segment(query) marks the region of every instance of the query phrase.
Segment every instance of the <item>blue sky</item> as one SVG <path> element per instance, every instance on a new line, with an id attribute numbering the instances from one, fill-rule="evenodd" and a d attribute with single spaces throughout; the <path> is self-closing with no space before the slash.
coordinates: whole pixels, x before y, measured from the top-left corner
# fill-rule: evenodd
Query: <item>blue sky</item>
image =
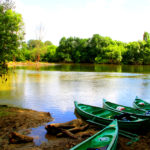
<path id="1" fill-rule="evenodd" d="M 145 31 L 150 32 L 150 21 L 149 17 L 150 13 L 150 0 L 16 0 L 16 11 L 22 14 L 25 25 L 25 30 L 26 34 L 25 39 L 27 41 L 30 39 L 36 39 L 37 37 L 38 28 L 41 24 L 43 28 L 43 36 L 42 41 L 50 40 L 53 44 L 58 45 L 60 40 L 63 36 L 68 37 L 72 36 L 73 37 L 87 38 L 92 37 L 93 34 L 99 34 L 103 36 L 108 36 L 115 40 L 119 40 L 125 42 L 135 41 L 142 40 L 142 36 Z"/>

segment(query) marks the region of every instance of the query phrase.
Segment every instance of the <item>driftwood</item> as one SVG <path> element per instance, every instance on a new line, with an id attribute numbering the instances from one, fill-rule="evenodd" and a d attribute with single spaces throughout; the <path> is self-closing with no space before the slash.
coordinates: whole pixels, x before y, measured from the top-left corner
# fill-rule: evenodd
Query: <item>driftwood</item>
<path id="1" fill-rule="evenodd" d="M 80 119 L 76 119 L 68 122 L 62 123 L 57 123 L 51 124 L 46 126 L 45 129 L 46 129 L 48 134 L 52 134 L 58 136 L 58 137 L 67 136 L 73 138 L 78 138 L 75 134 L 75 133 L 86 130 L 88 128 L 88 124 L 86 124 Z"/>
<path id="2" fill-rule="evenodd" d="M 79 127 L 77 127 L 67 130 L 73 133 L 75 133 L 86 130 L 89 125 L 87 124 L 86 125 Z"/>
<path id="3" fill-rule="evenodd" d="M 33 142 L 33 137 L 28 136 L 20 134 L 16 132 L 12 132 L 10 136 L 9 142 L 12 144 L 16 144 L 23 143 Z"/>

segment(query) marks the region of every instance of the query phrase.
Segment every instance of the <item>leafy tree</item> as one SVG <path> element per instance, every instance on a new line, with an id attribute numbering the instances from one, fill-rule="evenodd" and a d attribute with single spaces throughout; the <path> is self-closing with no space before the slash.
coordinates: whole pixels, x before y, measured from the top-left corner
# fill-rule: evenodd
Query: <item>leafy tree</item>
<path id="1" fill-rule="evenodd" d="M 56 51 L 57 52 L 57 56 L 59 61 L 68 62 L 72 62 L 71 57 L 71 50 L 72 44 L 71 46 L 72 37 L 71 37 L 68 39 L 67 39 L 64 37 L 60 40 L 59 45 L 59 46 Z"/>
<path id="2" fill-rule="evenodd" d="M 89 46 L 88 54 L 90 58 L 90 62 L 94 62 L 95 58 L 98 54 L 100 57 L 104 57 L 103 56 L 105 52 L 104 53 L 104 48 L 111 44 L 113 44 L 116 42 L 113 42 L 111 38 L 107 37 L 103 37 L 97 34 L 94 34 L 90 41 Z"/>
<path id="3" fill-rule="evenodd" d="M 39 61 L 42 59 L 40 58 L 42 54 L 42 57 L 46 51 L 45 48 L 46 50 L 44 43 L 40 40 L 32 40 L 34 39 L 28 41 L 28 49 L 32 51 L 31 54 L 32 52 L 32 57 L 34 61 Z"/>
<path id="4" fill-rule="evenodd" d="M 12 0 L 1 0 L 0 3 L 1 7 L 2 5 L 5 10 L 10 10 L 10 9 L 14 10 L 15 8 L 15 2 Z"/>
<path id="5" fill-rule="evenodd" d="M 104 48 L 103 47 L 104 54 L 102 55 L 103 56 L 99 55 L 95 58 L 95 62 L 98 63 L 105 63 L 116 64 L 120 64 L 122 60 L 122 54 L 125 50 L 126 49 L 122 46 L 114 45 L 110 45 L 108 46 Z"/>
<path id="6" fill-rule="evenodd" d="M 90 39 L 78 39 L 78 45 L 75 52 L 74 52 L 73 56 L 74 58 L 74 62 L 80 63 L 78 62 L 82 63 L 86 63 L 90 61 L 89 58 L 90 58 L 88 54 L 89 47 L 89 43 Z"/>
<path id="7" fill-rule="evenodd" d="M 22 41 L 24 36 L 23 23 L 23 22 L 21 14 L 16 13 L 14 10 L 10 9 L 11 8 L 11 4 L 10 6 L 6 3 L 10 2 L 8 1 L 7 0 L 2 3 L 0 3 L 0 63 L 5 63 L 6 59 L 7 61 L 9 57 L 16 52 L 21 44 Z"/>
<path id="8" fill-rule="evenodd" d="M 54 45 L 51 45 L 47 47 L 47 51 L 44 55 L 42 60 L 44 61 L 51 62 L 55 62 L 56 60 L 56 48 L 58 48 Z"/>
<path id="9" fill-rule="evenodd" d="M 28 49 L 31 50 L 37 47 L 43 47 L 44 45 L 44 43 L 40 40 L 34 40 L 32 39 L 28 41 L 27 46 L 28 44 Z"/>
<path id="10" fill-rule="evenodd" d="M 124 53 L 123 57 L 123 61 L 124 63 L 133 64 L 141 64 L 142 63 L 140 59 L 141 57 L 141 51 L 139 42 L 131 42 L 127 44 L 127 51 Z"/>
<path id="11" fill-rule="evenodd" d="M 150 64 L 150 48 L 148 47 L 146 47 L 143 54 L 143 64 Z"/>
<path id="12" fill-rule="evenodd" d="M 148 32 L 144 32 L 143 36 L 143 40 L 148 41 L 150 38 L 150 34 Z"/>
<path id="13" fill-rule="evenodd" d="M 47 41 L 44 42 L 44 45 L 47 46 L 53 45 L 52 42 L 47 40 Z"/>

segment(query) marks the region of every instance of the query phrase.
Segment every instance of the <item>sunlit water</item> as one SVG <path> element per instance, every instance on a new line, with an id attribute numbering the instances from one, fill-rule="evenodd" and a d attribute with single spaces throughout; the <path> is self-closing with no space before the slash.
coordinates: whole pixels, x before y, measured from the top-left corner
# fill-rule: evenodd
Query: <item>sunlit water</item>
<path id="1" fill-rule="evenodd" d="M 76 118 L 74 111 L 74 100 L 87 104 L 98 106 L 102 106 L 102 99 L 104 98 L 115 103 L 119 103 L 123 105 L 132 106 L 132 103 L 136 96 L 138 96 L 150 102 L 150 66 L 125 66 L 103 65 L 70 65 L 57 65 L 47 66 L 39 68 L 31 67 L 18 67 L 14 70 L 10 71 L 10 74 L 5 77 L 6 81 L 0 77 L 0 104 L 7 104 L 35 110 L 42 111 L 50 112 L 55 121 L 52 122 L 64 122 L 69 121 Z M 38 145 L 42 143 L 42 141 L 46 141 L 49 139 L 45 138 L 46 131 L 43 126 L 36 128 L 32 129 L 32 133 L 29 135 L 40 137 L 35 139 L 35 143 Z"/>

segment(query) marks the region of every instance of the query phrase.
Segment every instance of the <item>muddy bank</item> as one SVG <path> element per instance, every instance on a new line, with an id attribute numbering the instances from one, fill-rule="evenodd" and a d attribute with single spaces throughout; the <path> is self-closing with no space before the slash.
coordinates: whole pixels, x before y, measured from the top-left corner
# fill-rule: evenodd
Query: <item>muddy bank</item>
<path id="1" fill-rule="evenodd" d="M 44 124 L 44 123 L 48 122 L 52 120 L 52 118 L 50 114 L 45 112 L 40 112 L 32 110 L 19 108 L 15 107 L 8 107 L 4 105 L 0 105 L 0 149 L 7 149 L 5 150 L 13 149 L 14 145 L 10 144 L 9 143 L 9 139 L 12 132 L 18 132 L 22 131 L 27 132 L 23 134 L 27 134 L 30 133 L 29 127 L 30 128 L 37 127 Z"/>
<path id="2" fill-rule="evenodd" d="M 100 131 L 100 128 L 90 124 L 86 130 L 77 133 L 74 135 L 78 138 L 71 138 L 67 136 L 64 136 L 58 137 L 55 135 L 45 134 L 46 138 L 49 139 L 48 142 L 43 143 L 39 146 L 37 146 L 32 142 L 25 144 L 10 144 L 9 142 L 10 134 L 15 131 L 16 132 L 26 135 L 30 133 L 30 128 L 39 126 L 43 124 L 52 120 L 52 118 L 49 113 L 43 112 L 33 111 L 35 110 L 23 109 L 14 107 L 10 107 L 0 106 L 0 149 L 3 150 L 55 150 L 68 150 L 72 147 L 86 139 L 90 136 L 91 136 L 97 132 Z M 150 148 L 150 133 L 148 133 L 141 136 L 140 137 L 140 141 L 136 142 L 129 146 L 125 144 L 130 141 L 129 139 L 119 136 L 117 150 L 149 150 Z"/>

